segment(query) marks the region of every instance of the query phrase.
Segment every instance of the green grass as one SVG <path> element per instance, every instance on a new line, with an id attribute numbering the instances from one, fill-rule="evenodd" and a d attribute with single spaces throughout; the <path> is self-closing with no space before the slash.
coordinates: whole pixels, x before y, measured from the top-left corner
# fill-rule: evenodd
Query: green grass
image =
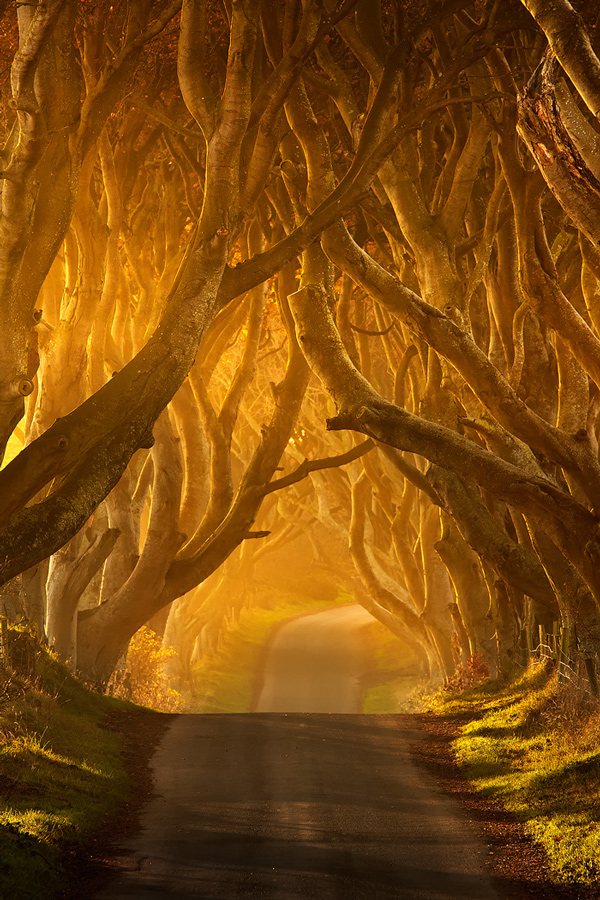
<path id="1" fill-rule="evenodd" d="M 361 708 L 362 713 L 396 713 L 402 710 L 405 705 L 421 683 L 422 679 L 416 672 L 416 659 L 412 650 L 408 644 L 398 638 L 384 626 L 377 622 L 366 629 L 369 655 L 372 661 L 373 669 L 365 676 Z"/>
<path id="2" fill-rule="evenodd" d="M 34 900 L 52 897 L 64 886 L 66 856 L 107 817 L 114 815 L 127 795 L 130 786 L 121 760 L 119 736 L 101 725 L 102 721 L 111 710 L 131 708 L 129 704 L 103 697 L 87 689 L 45 650 L 37 649 L 36 677 L 29 681 L 0 666 L 0 897 Z"/>
<path id="3" fill-rule="evenodd" d="M 265 649 L 273 629 L 286 620 L 311 611 L 316 612 L 324 608 L 323 603 L 316 600 L 304 600 L 288 599 L 271 608 L 252 607 L 243 609 L 237 622 L 228 629 L 216 651 L 205 655 L 193 669 L 193 695 L 188 705 L 189 712 L 210 713 L 242 713 L 251 712 L 257 684 L 264 660 Z M 349 595 L 340 594 L 334 604 L 328 604 L 327 608 L 353 602 L 354 598 Z"/>
<path id="4" fill-rule="evenodd" d="M 571 686 L 557 686 L 556 674 L 549 674 L 542 665 L 534 665 L 514 684 L 502 685 L 492 682 L 457 696 L 438 695 L 431 704 L 432 711 L 442 714 L 467 716 L 468 720 L 454 746 L 458 761 L 478 789 L 501 799 L 505 806 L 524 822 L 533 838 L 542 844 L 558 880 L 590 884 L 600 879 L 600 708 Z"/>

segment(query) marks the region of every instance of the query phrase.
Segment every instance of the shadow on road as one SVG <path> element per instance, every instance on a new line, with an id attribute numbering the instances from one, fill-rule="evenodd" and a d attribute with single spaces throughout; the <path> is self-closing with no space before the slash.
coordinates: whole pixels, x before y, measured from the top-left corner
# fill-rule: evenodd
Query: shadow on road
<path id="1" fill-rule="evenodd" d="M 358 900 L 365 898 L 484 900 L 524 896 L 512 883 L 493 883 L 486 874 L 485 863 L 488 851 L 458 805 L 437 788 L 434 778 L 414 765 L 409 751 L 419 733 L 404 727 L 401 716 L 253 714 L 176 716 L 154 759 L 157 797 L 145 808 L 139 835 L 124 848 L 121 875 L 97 896 L 106 900 L 121 900 L 126 897 L 211 898 L 215 900 L 254 897 L 288 900 L 303 898 Z"/>

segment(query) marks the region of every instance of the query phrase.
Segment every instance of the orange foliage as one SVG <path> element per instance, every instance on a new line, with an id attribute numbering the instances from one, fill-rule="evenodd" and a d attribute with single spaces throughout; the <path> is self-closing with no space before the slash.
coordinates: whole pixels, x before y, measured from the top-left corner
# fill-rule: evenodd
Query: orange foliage
<path id="1" fill-rule="evenodd" d="M 114 672 L 108 686 L 108 692 L 114 696 L 166 712 L 175 712 L 180 710 L 182 701 L 179 693 L 170 687 L 163 671 L 165 662 L 175 655 L 175 650 L 164 648 L 157 634 L 145 625 L 132 638 L 129 645 L 124 673 Z"/>
<path id="2" fill-rule="evenodd" d="M 483 684 L 490 676 L 490 667 L 486 660 L 479 654 L 473 654 L 467 661 L 465 667 L 458 668 L 455 674 L 449 678 L 444 689 L 450 692 L 457 692 Z"/>

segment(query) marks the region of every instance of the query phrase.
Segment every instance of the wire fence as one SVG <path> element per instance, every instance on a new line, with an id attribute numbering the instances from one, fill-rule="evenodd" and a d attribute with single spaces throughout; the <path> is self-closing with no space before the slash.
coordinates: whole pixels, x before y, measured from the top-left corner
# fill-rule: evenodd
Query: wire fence
<path id="1" fill-rule="evenodd" d="M 600 694 L 598 676 L 597 655 L 587 655 L 574 648 L 573 634 L 570 628 L 557 626 L 551 634 L 546 632 L 540 626 L 539 633 L 539 643 L 532 651 L 533 656 L 541 660 L 546 660 L 557 668 L 559 684 L 569 684 L 579 692 L 584 693 L 598 701 Z"/>

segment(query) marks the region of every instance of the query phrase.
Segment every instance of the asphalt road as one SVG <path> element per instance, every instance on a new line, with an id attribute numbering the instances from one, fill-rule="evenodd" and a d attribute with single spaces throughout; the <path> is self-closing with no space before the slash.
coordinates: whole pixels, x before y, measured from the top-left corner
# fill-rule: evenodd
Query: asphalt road
<path id="1" fill-rule="evenodd" d="M 245 715 L 183 715 L 175 717 L 154 758 L 156 797 L 143 809 L 140 832 L 123 849 L 119 874 L 96 896 L 98 900 L 141 898 L 232 900 L 239 898 L 264 898 L 270 900 L 465 900 L 500 900 L 483 868 L 486 850 L 457 804 L 439 790 L 432 776 L 413 764 L 409 745 L 425 738 L 407 728 L 402 716 L 303 712 L 257 713 Z M 360 616 L 350 615 L 344 628 L 338 619 L 334 647 L 323 636 L 334 633 L 315 617 L 300 619 L 287 627 L 315 650 L 298 668 L 332 697 L 331 683 L 341 686 L 340 703 L 355 709 L 356 677 L 364 662 L 358 632 Z M 285 699 L 273 686 L 282 662 L 269 661 L 261 703 L 283 704 Z M 295 656 L 294 643 L 283 640 L 285 628 L 272 647 L 272 655 Z M 306 708 L 306 698 L 316 697 L 314 688 L 302 690 L 295 685 L 288 702 Z M 310 619 L 316 619 L 317 632 L 309 636 Z"/>
<path id="2" fill-rule="evenodd" d="M 103 900 L 134 898 L 201 898 L 219 900 L 243 898 L 343 900 L 498 900 L 499 896 L 483 873 L 485 850 L 457 805 L 437 789 L 433 779 L 412 763 L 408 747 L 419 735 L 402 727 L 402 717 L 311 714 L 185 715 L 176 718 L 154 758 L 157 797 L 144 809 L 140 834 L 127 846 L 120 875 L 97 896 Z"/>

